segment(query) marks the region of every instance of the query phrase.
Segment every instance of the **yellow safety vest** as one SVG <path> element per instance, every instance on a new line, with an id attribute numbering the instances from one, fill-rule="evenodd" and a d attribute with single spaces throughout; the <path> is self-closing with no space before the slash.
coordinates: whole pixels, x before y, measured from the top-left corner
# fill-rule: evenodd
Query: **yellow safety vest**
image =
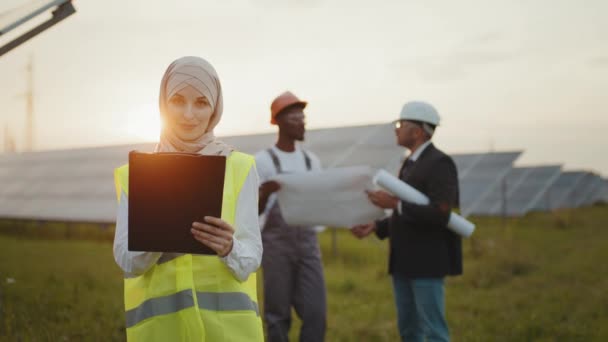
<path id="1" fill-rule="evenodd" d="M 258 308 L 256 274 L 252 272 L 246 281 L 240 282 L 217 256 L 208 256 L 185 254 L 172 258 L 163 257 L 143 275 L 132 277 L 128 276 L 124 279 L 127 341 L 200 341 L 221 342 L 264 341 L 261 319 Z M 249 171 L 255 162 L 252 156 L 238 152 L 232 152 L 227 159 L 223 192 L 222 219 L 234 226 L 236 204 L 241 190 Z M 128 164 L 115 169 L 115 179 L 118 202 L 122 190 L 128 195 Z"/>

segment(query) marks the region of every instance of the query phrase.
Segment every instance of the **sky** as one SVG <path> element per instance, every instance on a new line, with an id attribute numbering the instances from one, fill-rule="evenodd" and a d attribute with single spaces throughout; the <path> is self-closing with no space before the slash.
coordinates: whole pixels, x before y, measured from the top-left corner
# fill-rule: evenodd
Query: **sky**
<path id="1" fill-rule="evenodd" d="M 449 153 L 525 150 L 517 165 L 563 164 L 565 169 L 586 169 L 608 176 L 608 95 L 608 1 L 534 0 L 483 1 L 415 0 L 277 0 L 161 1 L 75 0 L 76 14 L 0 58 L 0 135 L 8 126 L 20 150 L 24 148 L 26 67 L 30 57 L 34 62 L 35 150 L 42 150 L 154 141 L 158 135 L 158 89 L 164 69 L 175 59 L 185 55 L 198 55 L 210 61 L 219 73 L 224 93 L 224 116 L 215 133 L 219 135 L 249 134 L 276 131 L 269 123 L 269 107 L 272 99 L 287 88 L 309 102 L 306 113 L 308 128 L 336 127 L 388 122 L 396 119 L 403 103 L 412 100 L 424 100 L 436 106 L 443 120 L 434 138 L 437 145 Z M 31 0 L 2 0 L 0 7 L 0 27 L 8 20 L 2 13 Z M 0 45 L 9 40 L 1 37 Z"/>

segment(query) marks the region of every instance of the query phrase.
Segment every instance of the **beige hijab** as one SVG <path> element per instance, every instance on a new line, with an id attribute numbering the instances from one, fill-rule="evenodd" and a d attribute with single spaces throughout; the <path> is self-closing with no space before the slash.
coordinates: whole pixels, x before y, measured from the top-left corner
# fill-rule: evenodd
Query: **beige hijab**
<path id="1" fill-rule="evenodd" d="M 221 118 L 223 110 L 223 102 L 221 86 L 218 76 L 214 68 L 203 58 L 188 56 L 176 60 L 168 67 L 161 82 L 159 101 L 161 120 L 165 121 L 168 114 L 167 107 L 167 101 L 177 92 L 189 86 L 193 87 L 207 97 L 212 108 L 213 113 L 205 133 L 195 141 L 183 141 L 167 126 L 163 125 L 159 142 L 154 152 L 181 152 L 196 153 L 206 155 L 228 155 L 234 148 L 216 139 L 213 132 Z"/>

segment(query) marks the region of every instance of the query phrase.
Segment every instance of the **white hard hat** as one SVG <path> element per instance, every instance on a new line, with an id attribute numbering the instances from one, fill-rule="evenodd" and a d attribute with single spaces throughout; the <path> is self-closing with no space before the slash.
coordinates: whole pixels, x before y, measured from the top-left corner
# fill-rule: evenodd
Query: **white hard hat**
<path id="1" fill-rule="evenodd" d="M 402 108 L 400 115 L 400 120 L 409 120 L 418 121 L 430 124 L 434 126 L 439 126 L 440 121 L 440 117 L 436 109 L 431 105 L 425 102 L 419 101 L 412 101 L 406 103 Z"/>

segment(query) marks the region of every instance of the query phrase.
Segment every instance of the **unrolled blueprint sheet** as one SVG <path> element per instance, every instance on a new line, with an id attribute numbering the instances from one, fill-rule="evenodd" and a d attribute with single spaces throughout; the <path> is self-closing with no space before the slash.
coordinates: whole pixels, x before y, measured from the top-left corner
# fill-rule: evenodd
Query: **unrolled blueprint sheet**
<path id="1" fill-rule="evenodd" d="M 278 175 L 274 179 L 282 185 L 277 194 L 278 201 L 284 220 L 290 225 L 296 226 L 303 225 L 309 226 L 316 225 L 323 225 L 335 227 L 350 227 L 357 224 L 367 223 L 384 216 L 385 212 L 372 204 L 368 199 L 365 190 L 375 188 L 372 180 L 375 170 L 369 167 L 357 167 L 337 168 L 303 173 Z"/>

